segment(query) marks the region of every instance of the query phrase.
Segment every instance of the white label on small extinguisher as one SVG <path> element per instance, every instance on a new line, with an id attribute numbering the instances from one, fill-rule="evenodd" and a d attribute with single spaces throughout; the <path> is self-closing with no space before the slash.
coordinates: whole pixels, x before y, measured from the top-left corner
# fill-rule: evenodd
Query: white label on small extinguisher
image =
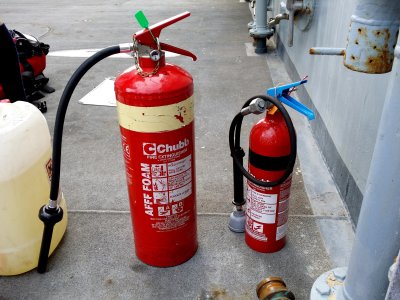
<path id="1" fill-rule="evenodd" d="M 278 219 L 277 224 L 276 235 L 276 239 L 277 241 L 285 237 L 287 228 L 287 224 L 289 215 L 289 200 L 291 181 L 291 177 L 289 177 L 280 187 L 279 202 Z"/>
<path id="2" fill-rule="evenodd" d="M 276 235 L 276 239 L 277 241 L 281 239 L 286 236 L 287 223 L 286 223 L 282 225 L 277 227 Z"/>
<path id="3" fill-rule="evenodd" d="M 246 219 L 246 230 L 247 234 L 248 234 L 254 238 L 261 241 L 267 241 L 268 239 L 266 235 L 264 233 L 264 224 L 253 221 L 249 216 L 249 212 L 247 209 L 247 213 L 248 215 Z"/>
<path id="4" fill-rule="evenodd" d="M 251 219 L 267 224 L 274 224 L 276 219 L 277 199 L 277 194 L 264 194 L 257 191 L 248 186 L 247 195 L 247 204 L 248 214 Z"/>

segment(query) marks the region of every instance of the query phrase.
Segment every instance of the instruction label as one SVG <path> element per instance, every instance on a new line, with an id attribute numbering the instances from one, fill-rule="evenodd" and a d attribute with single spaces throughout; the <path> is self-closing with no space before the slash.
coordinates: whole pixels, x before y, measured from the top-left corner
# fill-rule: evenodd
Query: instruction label
<path id="1" fill-rule="evenodd" d="M 174 237 L 175 231 L 186 229 L 195 235 L 196 229 L 195 219 L 196 215 L 194 168 L 194 145 L 193 122 L 184 125 L 180 124 L 178 129 L 168 130 L 168 119 L 164 116 L 140 114 L 140 118 L 149 123 L 158 121 L 166 126 L 155 132 L 153 126 L 143 127 L 139 122 L 129 123 L 131 119 L 125 116 L 127 121 L 124 126 L 120 126 L 122 141 L 122 147 L 126 168 L 128 188 L 133 227 L 135 235 L 139 239 L 150 239 L 155 243 L 159 242 L 153 238 L 161 237 L 166 239 L 170 236 Z M 171 234 L 159 235 L 156 233 L 167 232 Z"/>
<path id="2" fill-rule="evenodd" d="M 192 173 L 191 164 L 192 156 L 188 155 L 187 157 L 172 163 L 160 164 L 155 164 L 141 163 L 142 184 L 143 196 L 144 199 L 152 199 L 149 204 L 153 205 L 167 205 L 172 202 L 178 202 L 192 194 L 191 186 L 192 180 Z M 158 206 L 159 216 L 164 216 L 166 215 L 165 211 L 170 210 L 166 207 L 162 208 Z M 155 214 L 149 211 L 147 214 L 154 216 Z"/>
<path id="3" fill-rule="evenodd" d="M 263 188 L 248 181 L 247 190 L 247 211 L 246 232 L 254 238 L 262 241 L 273 240 L 281 240 L 286 234 L 286 225 L 288 220 L 290 188 L 291 184 L 291 176 L 286 181 L 279 186 L 271 188 Z"/>
<path id="4" fill-rule="evenodd" d="M 151 226 L 160 230 L 170 230 L 183 225 L 188 220 L 188 216 L 185 216 L 185 204 L 183 200 L 192 195 L 192 154 L 175 161 L 162 163 L 141 163 L 141 177 L 142 183 L 144 211 L 148 216 L 153 217 L 152 220 L 157 221 Z M 177 151 L 183 151 L 180 147 Z M 168 217 L 167 221 L 164 219 Z"/>

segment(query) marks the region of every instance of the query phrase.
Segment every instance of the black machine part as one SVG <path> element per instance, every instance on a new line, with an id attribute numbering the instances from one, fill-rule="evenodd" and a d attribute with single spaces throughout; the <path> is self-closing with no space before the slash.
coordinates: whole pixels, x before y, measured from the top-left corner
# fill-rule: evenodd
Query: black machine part
<path id="1" fill-rule="evenodd" d="M 15 44 L 5 24 L 0 22 L 0 63 L 1 67 L 0 78 L 0 82 L 2 85 L 5 93 L 12 103 L 18 100 L 26 101 L 23 83 L 21 77 L 18 54 Z"/>

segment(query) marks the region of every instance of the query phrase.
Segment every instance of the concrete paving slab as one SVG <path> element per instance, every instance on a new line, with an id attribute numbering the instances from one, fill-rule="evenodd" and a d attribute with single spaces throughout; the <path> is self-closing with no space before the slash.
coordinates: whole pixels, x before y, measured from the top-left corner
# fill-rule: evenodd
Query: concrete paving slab
<path id="1" fill-rule="evenodd" d="M 138 260 L 134 254 L 130 215 L 126 213 L 84 213 L 71 213 L 67 233 L 58 249 L 50 259 L 49 272 L 43 275 L 31 271 L 21 276 L 0 278 L 0 294 L 6 299 L 164 299 L 256 299 L 256 287 L 259 281 L 268 276 L 281 276 L 295 294 L 297 299 L 307 299 L 315 278 L 330 267 L 329 259 L 322 245 L 318 230 L 314 220 L 308 217 L 289 217 L 288 242 L 284 249 L 277 253 L 263 254 L 253 251 L 246 246 L 243 240 L 243 235 L 230 232 L 226 227 L 226 216 L 214 215 L 198 215 L 199 239 L 199 249 L 193 258 L 180 266 L 169 268 L 159 268 L 147 266 Z"/>

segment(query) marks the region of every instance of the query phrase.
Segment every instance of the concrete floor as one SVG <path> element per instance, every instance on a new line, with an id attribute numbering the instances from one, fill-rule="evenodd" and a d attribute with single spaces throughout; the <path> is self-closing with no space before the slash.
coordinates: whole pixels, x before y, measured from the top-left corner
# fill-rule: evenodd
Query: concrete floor
<path id="1" fill-rule="evenodd" d="M 108 58 L 88 72 L 76 89 L 67 113 L 64 132 L 61 183 L 69 211 L 69 225 L 64 239 L 50 260 L 48 273 L 40 276 L 35 270 L 19 276 L 0 278 L 0 299 L 256 299 L 256 286 L 264 277 L 281 276 L 298 299 L 308 299 L 312 284 L 319 275 L 339 264 L 345 263 L 351 241 L 351 225 L 310 133 L 307 121 L 294 114 L 299 140 L 299 161 L 294 172 L 287 244 L 283 250 L 272 254 L 260 254 L 245 246 L 243 234 L 234 234 L 228 230 L 227 223 L 233 197 L 231 160 L 228 148 L 228 130 L 231 120 L 246 100 L 283 80 L 289 80 L 282 64 L 273 51 L 266 55 L 250 55 L 246 48 L 253 41 L 248 37 L 247 24 L 251 18 L 247 4 L 231 0 L 175 1 L 106 1 L 82 0 L 73 4 L 66 0 L 51 2 L 42 0 L 17 2 L 5 0 L 0 3 L 1 18 L 7 26 L 35 36 L 51 46 L 51 51 L 97 48 L 131 41 L 132 33 L 140 29 L 133 16 L 137 9 L 142 9 L 152 24 L 187 10 L 191 12 L 192 16 L 162 31 L 161 41 L 189 50 L 198 56 L 196 63 L 185 57 L 170 58 L 169 62 L 180 65 L 193 75 L 195 83 L 197 192 L 199 249 L 193 258 L 180 266 L 169 268 L 156 268 L 145 265 L 135 257 L 124 168 L 116 110 L 112 107 L 86 106 L 76 102 L 107 77 L 114 77 L 133 64 L 130 59 Z M 45 73 L 56 92 L 46 96 L 48 111 L 45 115 L 52 133 L 58 101 L 68 79 L 84 59 L 78 58 L 49 56 Z M 243 137 L 247 134 L 251 125 L 244 124 Z M 311 176 L 312 171 L 322 172 L 325 176 Z M 316 158 L 312 165 L 305 166 L 311 157 Z M 336 235 L 335 240 L 329 237 L 333 231 Z"/>

